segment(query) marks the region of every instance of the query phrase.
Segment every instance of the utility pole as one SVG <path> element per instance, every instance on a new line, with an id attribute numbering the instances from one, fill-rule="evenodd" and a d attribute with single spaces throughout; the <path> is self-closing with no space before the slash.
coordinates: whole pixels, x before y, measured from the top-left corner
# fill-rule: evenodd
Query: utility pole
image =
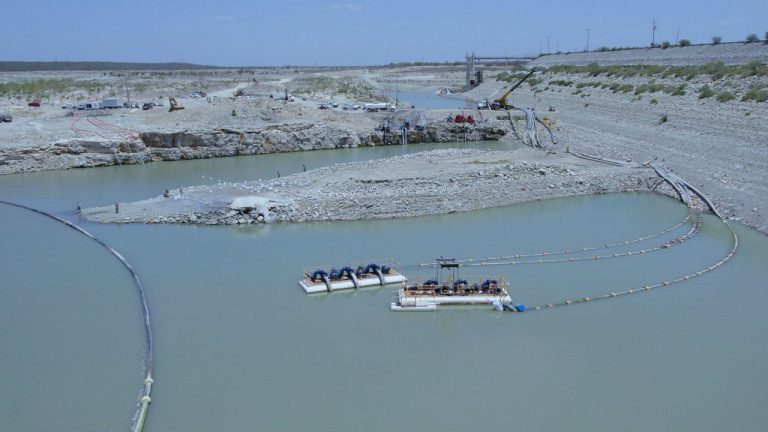
<path id="1" fill-rule="evenodd" d="M 676 34 L 675 45 L 679 44 L 678 43 L 679 35 L 679 28 L 678 26 Z"/>
<path id="2" fill-rule="evenodd" d="M 589 51 L 589 47 L 590 31 L 592 29 L 588 28 L 586 29 L 587 35 L 587 40 L 586 45 L 585 52 L 588 52 Z"/>
<path id="3" fill-rule="evenodd" d="M 550 36 L 547 36 L 547 53 L 550 53 Z"/>
<path id="4" fill-rule="evenodd" d="M 652 42 L 651 47 L 654 47 L 655 45 L 655 32 L 657 27 L 655 18 L 653 19 L 652 32 Z"/>

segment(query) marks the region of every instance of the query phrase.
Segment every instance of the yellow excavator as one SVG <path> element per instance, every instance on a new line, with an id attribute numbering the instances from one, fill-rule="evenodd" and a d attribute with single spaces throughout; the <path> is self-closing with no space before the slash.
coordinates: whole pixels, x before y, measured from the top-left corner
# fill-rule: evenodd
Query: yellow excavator
<path id="1" fill-rule="evenodd" d="M 486 100 L 484 104 L 486 109 L 489 108 L 493 110 L 506 110 L 514 108 L 513 106 L 507 103 L 507 97 L 517 88 L 531 76 L 532 76 L 536 69 L 535 66 L 531 71 L 522 78 L 514 85 L 501 96 L 495 100 L 489 106 Z"/>
<path id="2" fill-rule="evenodd" d="M 178 103 L 174 97 L 169 97 L 169 112 L 171 112 L 184 109 L 184 106 Z"/>

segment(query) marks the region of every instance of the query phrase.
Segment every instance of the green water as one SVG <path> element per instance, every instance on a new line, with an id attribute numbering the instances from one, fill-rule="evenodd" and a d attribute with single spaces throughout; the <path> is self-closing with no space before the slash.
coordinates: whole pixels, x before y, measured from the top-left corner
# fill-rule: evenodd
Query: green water
<path id="1" fill-rule="evenodd" d="M 617 194 L 552 200 L 468 213 L 397 220 L 235 227 L 82 224 L 123 253 L 143 277 L 153 320 L 156 381 L 146 431 L 392 431 L 520 429 L 524 430 L 763 431 L 768 418 L 768 314 L 764 311 L 768 300 L 768 238 L 748 228 L 736 227 L 742 243 L 736 256 L 724 267 L 686 283 L 623 298 L 524 314 L 501 314 L 482 307 L 407 314 L 390 312 L 391 288 L 306 297 L 297 284 L 301 268 L 315 264 L 341 264 L 348 260 L 393 257 L 405 264 L 428 262 L 436 256 L 477 257 L 589 246 L 632 239 L 673 226 L 686 216 L 685 207 L 670 199 L 649 194 Z M 0 205 L 0 275 L 0 377 L 2 430 L 129 430 L 142 380 L 143 340 L 138 300 L 128 273 L 98 245 L 46 218 Z M 201 175 L 227 181 L 268 177 L 343 160 L 383 157 L 403 150 L 392 147 L 277 155 L 30 174 L 0 177 L 0 197 L 40 207 L 76 220 L 70 209 L 78 199 L 88 206 L 144 198 L 172 186 L 202 183 Z M 479 272 L 507 277 L 516 303 L 539 304 L 640 286 L 699 270 L 723 257 L 730 249 L 729 233 L 713 217 L 705 217 L 702 232 L 683 244 L 651 254 L 581 263 L 484 268 Z M 619 251 L 649 247 L 687 232 L 687 225 L 656 239 L 615 249 Z M 410 268 L 404 272 L 411 277 L 431 272 Z"/>

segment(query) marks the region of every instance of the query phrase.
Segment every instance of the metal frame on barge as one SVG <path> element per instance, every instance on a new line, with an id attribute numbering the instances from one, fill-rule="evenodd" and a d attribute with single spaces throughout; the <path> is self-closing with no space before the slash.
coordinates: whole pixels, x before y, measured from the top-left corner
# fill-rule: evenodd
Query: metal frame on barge
<path id="1" fill-rule="evenodd" d="M 391 311 L 431 311 L 436 309 L 437 305 L 466 305 L 489 304 L 507 304 L 512 302 L 508 292 L 509 284 L 507 280 L 502 277 L 460 277 L 457 272 L 461 264 L 455 262 L 455 258 L 437 258 L 436 268 L 437 272 L 436 278 L 415 278 L 413 284 L 406 284 L 398 291 L 396 301 L 391 303 Z"/>
<path id="2" fill-rule="evenodd" d="M 335 291 L 388 285 L 407 282 L 407 278 L 397 271 L 401 264 L 394 260 L 389 259 L 366 262 L 351 262 L 339 269 L 329 266 L 323 266 L 307 268 L 303 270 L 303 277 L 299 284 L 307 294 L 328 293 Z"/>

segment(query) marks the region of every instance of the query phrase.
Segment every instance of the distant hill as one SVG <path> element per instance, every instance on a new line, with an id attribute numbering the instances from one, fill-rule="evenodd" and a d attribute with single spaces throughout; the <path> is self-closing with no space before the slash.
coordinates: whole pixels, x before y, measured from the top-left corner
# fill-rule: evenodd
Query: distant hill
<path id="1" fill-rule="evenodd" d="M 71 61 L 29 62 L 27 61 L 0 61 L 0 72 L 37 71 L 113 71 L 136 70 L 191 70 L 214 69 L 224 69 L 223 67 L 215 66 L 201 65 L 186 63 L 140 63 L 118 62 Z"/>

